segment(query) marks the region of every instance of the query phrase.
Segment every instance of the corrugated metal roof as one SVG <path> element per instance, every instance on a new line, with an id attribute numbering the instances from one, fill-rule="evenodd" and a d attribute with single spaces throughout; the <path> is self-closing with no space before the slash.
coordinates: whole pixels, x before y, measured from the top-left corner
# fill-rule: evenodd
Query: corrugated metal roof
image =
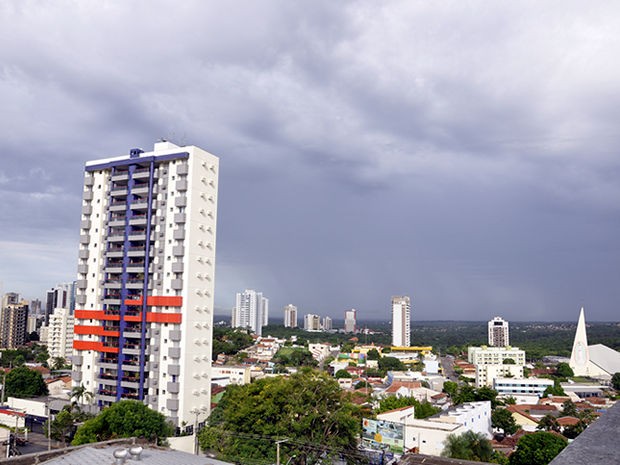
<path id="1" fill-rule="evenodd" d="M 216 460 L 205 456 L 195 455 L 179 451 L 158 449 L 157 448 L 145 447 L 141 454 L 141 461 L 134 460 L 128 455 L 123 465 L 231 465 L 228 463 Z M 129 449 L 126 447 L 118 447 L 116 444 L 111 446 L 101 448 L 89 446 L 79 448 L 66 454 L 40 463 L 47 465 L 115 465 L 114 451 L 120 449 Z"/>

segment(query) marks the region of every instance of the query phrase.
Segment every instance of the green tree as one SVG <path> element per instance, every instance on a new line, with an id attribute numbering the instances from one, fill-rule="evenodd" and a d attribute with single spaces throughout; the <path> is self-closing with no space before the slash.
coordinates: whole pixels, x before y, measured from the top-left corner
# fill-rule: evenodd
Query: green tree
<path id="1" fill-rule="evenodd" d="M 65 368 L 66 364 L 66 361 L 64 357 L 55 357 L 52 362 L 50 369 L 54 371 L 59 371 Z"/>
<path id="2" fill-rule="evenodd" d="M 73 387 L 70 395 L 70 399 L 72 399 L 72 404 L 83 404 L 85 403 L 90 404 L 94 400 L 94 396 L 92 392 L 88 391 L 82 383 L 80 386 Z"/>
<path id="3" fill-rule="evenodd" d="M 562 405 L 562 409 L 561 414 L 563 416 L 569 416 L 578 417 L 578 411 L 576 406 L 575 403 L 570 400 L 566 400 Z"/>
<path id="4" fill-rule="evenodd" d="M 299 347 L 283 347 L 273 356 L 272 360 L 276 365 L 293 367 L 308 366 L 317 366 L 318 362 L 313 357 L 311 353 L 308 349 Z"/>
<path id="5" fill-rule="evenodd" d="M 62 409 L 51 422 L 51 425 L 45 425 L 45 430 L 46 436 L 49 429 L 51 438 L 57 441 L 62 441 L 64 445 L 71 434 L 75 424 L 75 417 L 69 409 Z M 49 423 L 50 419 L 47 420 Z"/>
<path id="6" fill-rule="evenodd" d="M 497 399 L 498 393 L 497 391 L 487 386 L 483 386 L 478 389 L 474 391 L 474 395 L 475 401 L 490 401 L 493 409 L 496 407 L 498 403 Z"/>
<path id="7" fill-rule="evenodd" d="M 358 407 L 348 400 L 348 395 L 340 389 L 338 383 L 326 373 L 305 369 L 287 378 L 277 377 L 260 379 L 250 384 L 229 386 L 209 419 L 209 424 L 199 433 L 199 441 L 202 448 L 214 452 L 222 459 L 246 463 L 257 461 L 275 463 L 275 449 L 273 438 L 289 438 L 289 442 L 281 443 L 281 458 L 284 463 L 294 455 L 302 462 L 315 463 L 326 450 L 328 454 L 353 453 L 357 450 L 357 439 L 361 430 L 361 418 Z M 315 444 L 325 446 L 324 450 L 316 449 Z"/>
<path id="8" fill-rule="evenodd" d="M 518 430 L 518 426 L 511 412 L 504 408 L 497 408 L 493 410 L 491 417 L 492 421 L 492 427 L 500 429 L 507 435 L 512 435 Z"/>
<path id="9" fill-rule="evenodd" d="M 21 398 L 28 398 L 41 396 L 49 394 L 47 386 L 40 373 L 37 372 L 26 367 L 19 367 L 10 371 L 6 377 L 6 396 L 9 396 Z"/>
<path id="10" fill-rule="evenodd" d="M 216 360 L 219 354 L 232 355 L 237 353 L 241 350 L 253 345 L 253 338 L 248 330 L 236 328 L 215 327 L 213 331 L 213 348 L 212 352 L 213 360 Z"/>
<path id="11" fill-rule="evenodd" d="M 574 376 L 574 373 L 569 364 L 565 362 L 562 362 L 557 364 L 556 369 L 556 374 L 561 377 L 564 378 L 569 378 Z"/>
<path id="12" fill-rule="evenodd" d="M 450 381 L 445 381 L 443 387 L 443 391 L 447 394 L 453 399 L 456 394 L 457 394 L 458 390 L 458 385 L 456 382 Z"/>
<path id="13" fill-rule="evenodd" d="M 344 369 L 341 369 L 337 371 L 334 376 L 336 378 L 351 378 L 353 377 L 348 371 Z"/>
<path id="14" fill-rule="evenodd" d="M 562 387 L 561 386 L 559 380 L 555 379 L 557 380 L 554 380 L 554 386 L 550 386 L 546 388 L 543 394 L 543 397 L 548 397 L 549 395 L 558 396 L 565 396 L 566 394 Z"/>
<path id="15" fill-rule="evenodd" d="M 472 386 L 465 384 L 467 385 L 461 385 L 458 390 L 456 394 L 452 398 L 454 404 L 457 405 L 467 402 L 472 402 L 476 401 L 476 394 L 475 390 Z"/>
<path id="16" fill-rule="evenodd" d="M 373 348 L 367 351 L 367 359 L 370 360 L 379 360 L 380 356 L 380 355 L 377 349 Z"/>
<path id="17" fill-rule="evenodd" d="M 510 465 L 546 465 L 552 460 L 566 447 L 567 443 L 566 439 L 552 433 L 543 431 L 525 435 L 519 439 L 516 450 L 510 457 Z"/>
<path id="18" fill-rule="evenodd" d="M 427 402 L 420 402 L 414 397 L 404 397 L 388 396 L 380 401 L 379 406 L 377 409 L 377 413 L 382 413 L 388 411 L 410 406 L 414 406 L 414 414 L 415 418 L 420 419 L 426 418 L 435 414 L 441 411 L 440 407 L 435 407 Z"/>
<path id="19" fill-rule="evenodd" d="M 611 382 L 612 386 L 616 391 L 620 391 L 620 372 L 616 372 L 612 377 Z"/>
<path id="20" fill-rule="evenodd" d="M 71 445 L 76 445 L 107 440 L 119 437 L 140 437 L 151 441 L 155 440 L 160 444 L 164 443 L 166 438 L 174 433 L 172 425 L 168 423 L 164 415 L 149 408 L 141 402 L 132 400 L 123 400 L 106 408 L 95 417 L 87 421 L 79 427 Z"/>
<path id="21" fill-rule="evenodd" d="M 514 359 L 512 358 L 506 358 L 503 360 L 503 364 L 506 365 L 515 365 L 516 363 Z"/>
<path id="22" fill-rule="evenodd" d="M 402 371 L 406 368 L 402 362 L 398 358 L 389 356 L 384 356 L 378 360 L 378 366 L 380 370 L 384 372 L 391 371 Z"/>
<path id="23" fill-rule="evenodd" d="M 490 462 L 494 454 L 491 441 L 482 434 L 470 430 L 460 435 L 448 435 L 444 449 L 441 455 L 447 457 L 475 461 Z"/>
<path id="24" fill-rule="evenodd" d="M 549 432 L 553 431 L 556 432 L 560 432 L 561 428 L 556 417 L 551 414 L 547 414 L 540 419 L 537 426 L 537 430 L 540 430 Z"/>

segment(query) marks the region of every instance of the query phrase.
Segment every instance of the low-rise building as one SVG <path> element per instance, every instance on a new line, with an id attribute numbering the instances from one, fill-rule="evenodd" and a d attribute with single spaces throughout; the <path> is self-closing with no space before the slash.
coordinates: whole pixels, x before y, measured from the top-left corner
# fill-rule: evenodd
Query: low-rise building
<path id="1" fill-rule="evenodd" d="M 504 378 L 496 377 L 493 382 L 493 388 L 497 391 L 499 396 L 503 396 L 534 395 L 541 397 L 546 389 L 553 386 L 554 384 L 553 380 L 549 379 L 535 378 Z"/>
<path id="2" fill-rule="evenodd" d="M 524 366 L 525 364 L 525 352 L 516 347 L 491 347 L 485 346 L 477 347 L 468 347 L 468 361 L 475 365 L 501 365 L 508 359 L 512 359 L 514 364 Z"/>
<path id="3" fill-rule="evenodd" d="M 226 386 L 233 384 L 241 385 L 250 383 L 251 379 L 251 366 L 230 366 L 214 365 L 212 368 L 212 378 L 211 382 L 220 386 Z"/>
<path id="4" fill-rule="evenodd" d="M 466 403 L 425 419 L 415 419 L 413 413 L 399 409 L 396 413 L 386 412 L 380 415 L 390 415 L 391 421 L 404 424 L 404 450 L 413 450 L 418 453 L 439 456 L 444 449 L 447 436 L 451 434 L 459 435 L 467 431 L 472 431 L 482 434 L 489 439 L 492 435 L 491 422 L 491 403 L 487 401 Z"/>

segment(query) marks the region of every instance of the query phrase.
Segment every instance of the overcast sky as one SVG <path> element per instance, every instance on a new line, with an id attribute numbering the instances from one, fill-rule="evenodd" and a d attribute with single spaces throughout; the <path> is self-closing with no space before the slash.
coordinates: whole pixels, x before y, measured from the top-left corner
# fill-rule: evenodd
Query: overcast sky
<path id="1" fill-rule="evenodd" d="M 87 160 L 126 154 L 132 146 L 150 150 L 158 138 L 199 146 L 220 157 L 220 180 L 215 307 L 227 312 L 234 304 L 234 293 L 250 287 L 270 297 L 270 316 L 280 315 L 285 304 L 297 304 L 300 312 L 341 317 L 346 309 L 356 308 L 361 319 L 389 318 L 391 295 L 411 295 L 414 320 L 444 319 L 483 320 L 498 314 L 510 320 L 576 320 L 582 304 L 590 321 L 617 321 L 620 314 L 620 5 L 610 2 L 342 1 L 39 1 L 11 0 L 0 2 L 0 279 L 2 292 L 17 291 L 27 298 L 44 298 L 46 289 L 76 277 L 83 168 Z"/>

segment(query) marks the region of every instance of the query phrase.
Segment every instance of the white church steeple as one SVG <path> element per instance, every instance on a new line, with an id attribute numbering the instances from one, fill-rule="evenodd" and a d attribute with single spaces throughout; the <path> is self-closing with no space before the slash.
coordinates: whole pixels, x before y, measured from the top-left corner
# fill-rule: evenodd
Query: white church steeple
<path id="1" fill-rule="evenodd" d="M 582 306 L 580 313 L 574 340 L 573 347 L 569 364 L 576 376 L 589 376 L 589 371 L 588 367 L 589 363 L 589 352 L 587 340 L 584 310 Z"/>

